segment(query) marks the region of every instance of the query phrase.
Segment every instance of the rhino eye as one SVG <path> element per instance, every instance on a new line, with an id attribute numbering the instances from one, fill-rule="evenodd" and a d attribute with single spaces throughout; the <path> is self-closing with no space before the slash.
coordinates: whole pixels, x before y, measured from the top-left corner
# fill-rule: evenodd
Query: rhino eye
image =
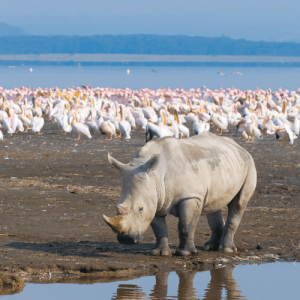
<path id="1" fill-rule="evenodd" d="M 143 207 L 142 207 L 138 209 L 140 210 L 138 211 L 143 211 Z"/>

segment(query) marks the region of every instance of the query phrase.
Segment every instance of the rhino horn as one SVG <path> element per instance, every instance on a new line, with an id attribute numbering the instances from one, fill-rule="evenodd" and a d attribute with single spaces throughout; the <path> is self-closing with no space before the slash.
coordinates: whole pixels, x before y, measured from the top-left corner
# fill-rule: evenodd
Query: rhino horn
<path id="1" fill-rule="evenodd" d="M 103 218 L 106 223 L 110 226 L 115 233 L 119 233 L 123 232 L 123 229 L 121 223 L 123 217 L 119 215 L 119 216 L 112 217 L 108 217 L 105 215 L 103 215 Z"/>
<path id="2" fill-rule="evenodd" d="M 108 159 L 109 163 L 113 165 L 114 167 L 120 171 L 124 168 L 125 164 L 124 164 L 120 162 L 115 159 L 108 153 Z"/>
<path id="3" fill-rule="evenodd" d="M 125 204 L 118 204 L 117 209 L 117 210 L 120 215 L 125 214 L 129 212 L 129 207 Z"/>

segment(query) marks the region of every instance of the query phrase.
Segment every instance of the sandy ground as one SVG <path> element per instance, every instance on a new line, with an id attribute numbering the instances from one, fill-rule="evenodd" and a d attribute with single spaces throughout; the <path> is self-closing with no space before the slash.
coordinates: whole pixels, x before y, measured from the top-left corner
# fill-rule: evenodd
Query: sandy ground
<path id="1" fill-rule="evenodd" d="M 58 131 L 56 126 L 46 122 L 42 136 L 19 133 L 11 137 L 6 136 L 0 147 L 0 274 L 14 276 L 16 282 L 21 278 L 43 277 L 58 274 L 69 274 L 108 276 L 133 276 L 141 272 L 151 272 L 167 269 L 206 269 L 222 264 L 250 261 L 300 260 L 300 192 L 300 167 L 299 140 L 293 145 L 281 146 L 274 136 L 264 138 L 253 144 L 247 144 L 232 127 L 225 135 L 231 137 L 251 153 L 255 161 L 258 173 L 258 183 L 256 191 L 249 203 L 235 238 L 238 253 L 203 252 L 204 243 L 209 240 L 210 232 L 205 216 L 200 219 L 195 237 L 198 254 L 190 257 L 151 257 L 149 253 L 156 241 L 150 227 L 145 234 L 143 242 L 137 245 L 122 245 L 117 242 L 116 236 L 101 218 L 103 213 L 109 216 L 115 215 L 120 192 L 119 173 L 107 162 L 107 151 L 111 152 L 115 158 L 125 163 L 129 162 L 138 149 L 145 144 L 144 133 L 134 132 L 130 141 L 120 140 L 104 142 L 104 136 L 94 133 L 91 140 L 84 138 L 79 142 L 75 141 L 76 135 L 65 135 Z M 179 243 L 176 218 L 169 215 L 167 219 L 171 248 L 174 253 Z M 6 283 L 0 277 L 0 287 Z M 224 217 L 228 212 L 224 208 Z"/>

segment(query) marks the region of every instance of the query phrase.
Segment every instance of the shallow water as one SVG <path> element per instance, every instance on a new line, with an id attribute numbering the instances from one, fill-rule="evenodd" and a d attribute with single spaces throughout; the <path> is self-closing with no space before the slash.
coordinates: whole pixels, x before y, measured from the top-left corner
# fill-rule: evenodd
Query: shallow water
<path id="1" fill-rule="evenodd" d="M 271 263 L 273 264 L 250 265 L 241 265 L 234 267 L 225 267 L 202 272 L 191 271 L 169 272 L 162 272 L 155 276 L 145 276 L 140 278 L 106 283 L 82 284 L 66 284 L 62 283 L 50 284 L 38 284 L 28 283 L 22 293 L 10 296 L 4 296 L 3 299 L 29 299 L 33 300 L 38 299 L 109 299 L 122 300 L 129 299 L 133 300 L 138 299 L 207 299 L 286 299 L 299 299 L 300 288 L 299 284 L 300 272 L 300 263 Z"/>
<path id="2" fill-rule="evenodd" d="M 299 78 L 300 72 L 300 68 L 296 67 L 204 67 L 196 66 L 192 67 L 176 66 L 155 67 L 143 66 L 87 66 L 82 67 L 68 66 L 17 66 L 13 69 L 6 66 L 0 66 L 0 85 L 7 89 L 24 86 L 39 87 L 45 88 L 54 87 L 64 88 L 84 84 L 89 84 L 93 87 L 107 87 L 139 89 L 149 87 L 153 89 L 171 87 L 172 89 L 180 87 L 186 89 L 202 87 L 204 85 L 211 89 L 227 88 L 234 86 L 242 90 L 259 88 L 266 89 L 270 88 L 274 90 L 282 87 L 285 89 L 294 90 L 300 87 Z M 232 73 L 239 72 L 244 75 L 237 75 Z M 126 74 L 129 67 L 130 75 Z M 222 72 L 224 76 L 219 75 L 218 72 Z"/>

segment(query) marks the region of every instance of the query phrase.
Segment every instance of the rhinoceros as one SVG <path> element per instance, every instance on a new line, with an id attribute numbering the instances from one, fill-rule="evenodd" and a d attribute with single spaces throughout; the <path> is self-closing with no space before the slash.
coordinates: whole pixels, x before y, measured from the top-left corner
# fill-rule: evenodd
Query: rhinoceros
<path id="1" fill-rule="evenodd" d="M 117 209 L 117 216 L 111 217 L 103 216 L 104 220 L 117 234 L 118 242 L 126 244 L 134 244 L 141 241 L 143 233 L 151 226 L 156 238 L 156 244 L 150 255 L 171 255 L 168 240 L 168 234 L 165 218 L 169 213 L 179 218 L 178 228 L 180 243 L 176 251 L 177 255 L 189 255 L 197 252 L 194 243 L 194 234 L 200 215 L 207 215 L 207 220 L 212 232 L 210 239 L 204 246 L 204 250 L 221 250 L 225 252 L 237 251 L 233 239 L 242 217 L 246 206 L 253 194 L 256 187 L 257 175 L 254 162 L 250 154 L 230 138 L 220 137 L 208 132 L 182 140 L 171 137 L 166 137 L 149 142 L 139 150 L 131 162 L 124 164 L 118 161 L 108 154 L 108 161 L 120 171 L 121 189 L 121 195 Z M 221 210 L 228 205 L 228 215 L 225 225 L 224 223 Z"/>

